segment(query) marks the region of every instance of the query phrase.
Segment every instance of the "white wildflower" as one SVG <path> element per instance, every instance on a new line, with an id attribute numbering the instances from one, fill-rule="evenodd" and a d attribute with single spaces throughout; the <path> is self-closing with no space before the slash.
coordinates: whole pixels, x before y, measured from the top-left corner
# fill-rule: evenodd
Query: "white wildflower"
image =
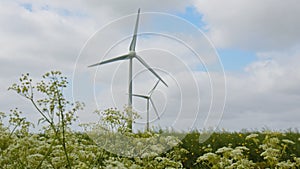
<path id="1" fill-rule="evenodd" d="M 146 152 L 147 153 L 143 153 L 141 157 L 141 158 L 145 158 L 150 156 L 150 154 Z"/>
<path id="2" fill-rule="evenodd" d="M 234 149 L 239 149 L 244 151 L 248 151 L 249 149 L 247 147 L 243 146 L 239 146 Z"/>
<path id="3" fill-rule="evenodd" d="M 245 139 L 247 140 L 258 137 L 258 134 L 254 134 L 256 133 L 248 135 Z"/>
<path id="4" fill-rule="evenodd" d="M 294 157 L 294 160 L 297 165 L 300 165 L 300 158 L 298 157 Z"/>
<path id="5" fill-rule="evenodd" d="M 260 155 L 264 157 L 264 159 L 269 159 L 276 160 L 277 158 L 280 154 L 280 150 L 272 148 L 267 148 L 265 151 L 260 154 Z"/>
<path id="6" fill-rule="evenodd" d="M 295 167 L 295 163 L 293 163 L 289 160 L 287 161 L 283 161 L 277 164 L 278 167 L 281 168 L 294 168 Z"/>
<path id="7" fill-rule="evenodd" d="M 292 141 L 287 139 L 283 139 L 282 142 L 289 144 L 294 144 L 296 143 Z"/>
<path id="8" fill-rule="evenodd" d="M 231 155 L 234 159 L 238 159 L 239 157 L 243 156 L 242 150 L 240 149 L 235 149 L 231 151 L 232 154 Z"/>
<path id="9" fill-rule="evenodd" d="M 277 137 L 273 137 L 269 139 L 270 144 L 273 145 L 277 145 L 280 141 Z"/>
<path id="10" fill-rule="evenodd" d="M 219 148 L 216 152 L 217 153 L 223 153 L 228 152 L 234 150 L 232 148 L 226 147 L 221 147 L 223 148 Z"/>
<path id="11" fill-rule="evenodd" d="M 207 161 L 205 160 L 210 161 L 215 161 L 213 160 L 218 159 L 218 155 L 217 155 L 213 153 L 207 153 L 203 155 L 199 157 L 198 157 L 197 161 L 198 163 L 202 161 Z"/>

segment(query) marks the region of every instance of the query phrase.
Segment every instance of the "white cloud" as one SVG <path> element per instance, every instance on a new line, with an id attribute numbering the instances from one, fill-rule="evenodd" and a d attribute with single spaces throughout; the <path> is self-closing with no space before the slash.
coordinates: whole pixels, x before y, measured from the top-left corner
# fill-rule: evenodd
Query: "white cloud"
<path id="1" fill-rule="evenodd" d="M 259 1 L 247 0 L 242 1 L 234 0 L 225 1 L 211 0 L 205 0 L 201 1 L 195 1 L 196 6 L 203 15 L 203 20 L 207 25 L 210 36 L 215 44 L 219 47 L 227 48 L 227 47 L 258 51 L 283 50 L 291 48 L 295 45 L 299 44 L 300 28 L 299 16 L 300 14 L 299 1 L 295 0 L 286 0 L 288 1 L 274 0 Z"/>
<path id="2" fill-rule="evenodd" d="M 251 64 L 245 69 L 245 73 L 236 74 L 230 73 L 227 74 L 228 89 L 227 104 L 223 120 L 220 127 L 229 128 L 253 128 L 260 129 L 266 126 L 271 128 L 284 129 L 292 127 L 300 127 L 297 122 L 299 119 L 299 113 L 300 109 L 298 103 L 297 103 L 300 97 L 300 78 L 299 73 L 300 69 L 299 64 L 299 51 L 291 55 L 287 55 L 284 53 L 264 53 L 265 56 L 268 55 L 267 59 L 263 58 Z M 238 125 L 234 125 L 235 120 Z"/>
<path id="3" fill-rule="evenodd" d="M 220 127 L 235 129 L 247 128 L 260 129 L 266 126 L 274 129 L 285 129 L 291 127 L 299 127 L 297 121 L 299 118 L 298 113 L 300 110 L 298 104 L 296 103 L 300 96 L 299 55 L 300 55 L 299 48 L 300 25 L 298 21 L 300 12 L 299 7 L 299 2 L 295 0 L 281 1 L 277 0 L 273 1 L 268 0 L 266 1 L 239 1 L 233 0 L 227 1 L 206 0 L 202 1 L 194 1 L 198 8 L 199 12 L 203 14 L 203 20 L 206 24 L 209 36 L 217 47 L 235 49 L 250 50 L 257 53 L 257 60 L 246 67 L 244 72 L 227 72 L 227 85 L 228 89 L 226 109 Z"/>

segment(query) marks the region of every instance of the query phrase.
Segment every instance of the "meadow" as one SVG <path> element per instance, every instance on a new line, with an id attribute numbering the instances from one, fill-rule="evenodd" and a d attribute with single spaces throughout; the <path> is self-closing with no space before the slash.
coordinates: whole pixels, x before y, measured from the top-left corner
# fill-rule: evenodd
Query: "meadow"
<path id="1" fill-rule="evenodd" d="M 300 134 L 297 132 L 273 132 L 269 131 L 259 132 L 214 132 L 209 139 L 203 143 L 199 143 L 199 138 L 200 132 L 195 132 L 187 134 L 185 138 L 176 146 L 164 153 L 156 154 L 152 156 L 131 158 L 125 157 L 121 157 L 106 151 L 96 144 L 85 133 L 68 132 L 66 135 L 66 144 L 70 168 L 284 168 L 300 168 Z M 61 143 L 51 131 L 45 129 L 44 133 L 34 134 L 27 132 L 27 127 L 22 124 L 12 132 L 6 127 L 1 124 L 0 139 L 0 164 L 1 168 L 68 168 L 68 163 Z M 138 133 L 139 137 L 145 137 L 144 134 Z M 155 137 L 155 133 L 151 133 L 151 137 Z M 184 133 L 172 133 L 180 135 Z"/>
<path id="2" fill-rule="evenodd" d="M 212 168 L 219 169 L 226 168 L 230 169 L 239 168 L 272 168 L 293 169 L 300 168 L 300 135 L 297 130 L 275 131 L 271 131 L 266 129 L 259 131 L 244 131 L 238 132 L 216 131 L 204 142 L 199 142 L 199 138 L 204 132 L 194 131 L 189 133 L 169 131 L 162 129 L 156 131 L 131 133 L 128 129 L 128 110 L 121 111 L 114 109 L 108 109 L 102 112 L 96 110 L 102 122 L 96 125 L 105 131 L 99 136 L 99 140 L 95 141 L 95 137 L 91 138 L 89 134 L 82 132 L 76 132 L 71 129 L 71 124 L 78 119 L 75 117 L 76 112 L 83 109 L 84 104 L 79 102 L 71 103 L 63 94 L 62 90 L 68 86 L 67 78 L 63 76 L 60 71 L 52 71 L 42 76 L 42 80 L 35 84 L 28 74 L 23 74 L 17 83 L 8 88 L 28 100 L 28 103 L 33 105 L 40 117 L 38 124 L 27 121 L 26 116 L 22 111 L 17 108 L 13 109 L 8 113 L 0 113 L 0 168 L 7 168 L 11 169 L 20 168 L 52 168 L 56 169 L 63 168 L 154 168 Z M 117 155 L 100 147 L 102 140 L 116 133 L 120 133 L 135 138 L 149 138 L 145 141 L 133 142 L 133 147 L 121 145 L 114 147 L 110 147 L 118 150 L 123 148 L 127 151 L 134 152 L 140 155 L 130 157 Z M 38 133 L 34 133 L 30 131 L 31 126 L 37 125 L 43 122 L 43 129 Z M 154 143 L 147 149 L 143 148 L 147 141 Z M 39 93 L 40 98 L 35 98 L 34 93 Z M 162 147 L 168 147 L 167 151 L 162 151 Z M 161 137 L 161 135 L 172 135 L 165 137 Z M 87 123 L 84 127 L 91 127 Z M 133 117 L 137 118 L 137 114 Z"/>

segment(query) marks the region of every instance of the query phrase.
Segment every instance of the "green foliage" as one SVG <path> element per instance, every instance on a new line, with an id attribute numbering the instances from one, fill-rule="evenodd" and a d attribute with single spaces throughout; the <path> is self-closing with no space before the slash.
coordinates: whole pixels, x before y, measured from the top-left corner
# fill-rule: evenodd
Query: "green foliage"
<path id="1" fill-rule="evenodd" d="M 300 167 L 300 135 L 297 131 L 275 132 L 268 131 L 258 132 L 214 132 L 204 143 L 199 143 L 199 137 L 203 133 L 195 131 L 190 133 L 179 133 L 162 130 L 158 131 L 131 133 L 128 126 L 129 114 L 133 116 L 133 120 L 139 118 L 138 114 L 127 109 L 120 111 L 116 109 L 110 109 L 95 112 L 99 115 L 99 123 L 83 125 L 96 133 L 78 133 L 71 131 L 70 126 L 76 119 L 75 113 L 83 108 L 83 104 L 78 102 L 72 103 L 63 95 L 63 91 L 68 85 L 67 79 L 58 71 L 52 71 L 42 76 L 42 80 L 36 83 L 26 74 L 22 75 L 18 84 L 14 84 L 9 88 L 28 100 L 33 105 L 40 116 L 39 123 L 43 123 L 45 127 L 41 133 L 35 134 L 31 133 L 29 129 L 33 124 L 26 119 L 21 111 L 16 108 L 11 111 L 8 116 L 0 111 L 0 168 L 10 169 L 21 168 L 53 168 L 57 169 L 70 168 L 88 169 L 93 168 L 148 168 L 153 169 L 162 168 L 214 168 L 218 169 L 253 168 L 295 169 Z M 123 149 L 123 154 L 119 155 L 112 153 Z M 124 145 L 124 137 L 129 138 Z M 9 123 L 6 127 L 4 120 Z"/>

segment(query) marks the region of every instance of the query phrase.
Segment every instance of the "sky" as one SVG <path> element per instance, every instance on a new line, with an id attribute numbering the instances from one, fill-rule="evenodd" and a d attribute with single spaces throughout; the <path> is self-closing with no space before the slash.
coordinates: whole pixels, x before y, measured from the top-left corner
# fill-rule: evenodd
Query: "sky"
<path id="1" fill-rule="evenodd" d="M 112 107 L 122 109 L 127 104 L 128 62 L 122 61 L 88 69 L 88 65 L 119 55 L 127 53 L 135 23 L 137 9 L 141 7 L 137 53 L 168 83 L 169 88 L 160 83 L 153 95 L 153 100 L 159 112 L 160 119 L 157 119 L 150 105 L 151 126 L 170 127 L 180 130 L 214 128 L 236 131 L 244 129 L 259 130 L 266 128 L 274 130 L 285 130 L 291 128 L 299 128 L 300 112 L 300 43 L 299 0 L 268 0 L 264 1 L 254 0 L 229 0 L 225 1 L 209 0 L 170 0 L 160 1 L 130 0 L 126 1 L 108 0 L 82 0 L 66 1 L 0 0 L 0 111 L 9 113 L 10 108 L 20 107 L 28 119 L 36 123 L 39 116 L 27 100 L 6 89 L 13 83 L 17 82 L 21 74 L 29 72 L 34 80 L 40 80 L 42 74 L 52 70 L 60 70 L 68 77 L 70 85 L 64 93 L 68 98 L 85 102 L 86 106 L 84 110 L 78 113 L 80 123 L 98 119 L 93 112 L 96 108 L 102 110 Z M 134 59 L 134 93 L 146 94 L 158 80 L 142 66 L 138 61 Z M 146 101 L 134 97 L 133 108 L 143 116 L 135 125 L 136 130 L 145 127 Z"/>

